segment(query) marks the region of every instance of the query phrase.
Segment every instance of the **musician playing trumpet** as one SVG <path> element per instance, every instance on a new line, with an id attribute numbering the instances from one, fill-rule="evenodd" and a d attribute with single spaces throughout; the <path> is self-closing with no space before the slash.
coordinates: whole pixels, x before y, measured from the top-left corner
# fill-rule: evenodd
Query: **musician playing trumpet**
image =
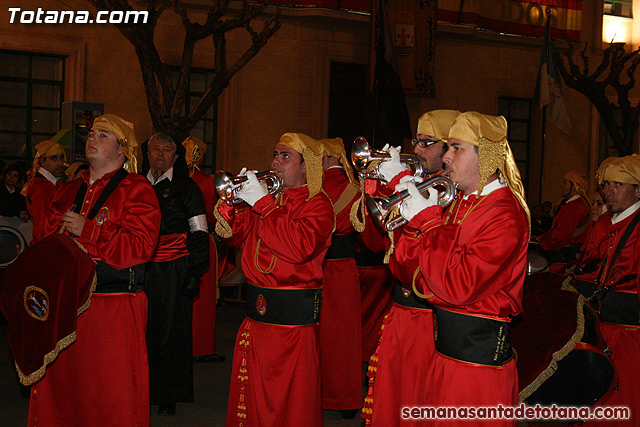
<path id="1" fill-rule="evenodd" d="M 507 140 L 507 123 L 503 117 L 467 112 L 459 115 L 451 127 L 448 137 L 448 149 L 443 159 L 449 177 L 458 185 L 459 193 L 456 200 L 445 211 L 431 199 L 423 197 L 412 182 L 405 183 L 411 196 L 404 201 L 403 217 L 408 220 L 396 242 L 394 272 L 406 272 L 408 265 L 413 272 L 412 287 L 415 293 L 432 306 L 435 326 L 433 341 L 435 351 L 430 360 L 423 363 L 430 369 L 422 386 L 431 392 L 430 404 L 436 407 L 516 406 L 517 402 L 518 382 L 515 362 L 507 333 L 510 319 L 521 312 L 529 231 L 529 213 L 519 172 Z M 516 425 L 516 420 L 492 419 L 484 425 Z M 447 425 L 465 424 L 455 420 L 448 420 Z M 431 334 L 431 330 L 422 330 L 423 335 Z M 474 425 L 483 425 L 479 420 L 474 420 Z"/>
<path id="2" fill-rule="evenodd" d="M 399 258 L 395 252 L 390 258 L 389 265 L 394 275 L 401 281 L 403 285 L 396 285 L 394 291 L 394 303 L 383 323 L 383 329 L 378 347 L 372 357 L 368 373 L 370 387 L 365 402 L 362 415 L 369 425 L 382 426 L 413 425 L 400 418 L 401 408 L 408 405 L 423 406 L 430 406 L 435 398 L 431 389 L 427 384 L 432 375 L 430 363 L 435 353 L 433 336 L 429 332 L 433 330 L 433 315 L 430 304 L 415 295 L 412 290 L 413 277 L 418 265 L 418 260 L 408 260 Z M 418 121 L 414 153 L 419 157 L 424 169 L 433 174 L 443 171 L 442 155 L 451 126 L 460 112 L 453 110 L 435 110 L 422 115 Z M 390 147 L 391 159 L 380 163 L 379 170 L 391 189 L 400 190 L 395 186 L 403 179 L 414 179 L 411 172 L 401 162 L 396 148 Z"/>
<path id="3" fill-rule="evenodd" d="M 248 178 L 236 195 L 247 203 L 233 206 L 218 202 L 216 233 L 229 240 L 229 244 L 242 250 L 242 269 L 247 278 L 247 316 L 240 327 L 235 348 L 226 422 L 227 426 L 254 426 L 265 425 L 318 427 L 323 425 L 321 406 L 319 361 L 317 337 L 323 260 L 331 241 L 335 220 L 332 204 L 322 189 L 322 149 L 315 139 L 300 133 L 284 133 L 274 150 L 271 168 L 283 182 L 284 191 L 276 195 L 271 195 L 251 170 L 245 172 Z"/>

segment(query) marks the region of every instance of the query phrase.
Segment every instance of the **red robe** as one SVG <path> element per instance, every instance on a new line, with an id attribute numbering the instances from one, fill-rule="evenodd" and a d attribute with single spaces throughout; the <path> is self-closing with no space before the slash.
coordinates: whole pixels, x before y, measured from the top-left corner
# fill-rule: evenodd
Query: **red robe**
<path id="1" fill-rule="evenodd" d="M 377 348 L 371 358 L 368 372 L 369 388 L 362 415 L 372 426 L 383 427 L 421 425 L 425 422 L 412 422 L 400 419 L 401 407 L 428 405 L 434 401 L 431 388 L 425 385 L 433 375 L 431 365 L 427 362 L 432 359 L 435 353 L 433 334 L 433 313 L 431 309 L 410 307 L 394 302 L 383 321 L 382 331 Z M 389 262 L 390 271 L 402 284 L 407 293 L 411 293 L 414 273 L 418 267 L 418 259 L 398 260 L 395 251 Z M 364 234 L 365 240 L 372 249 L 375 242 L 369 234 Z M 396 177 L 388 185 L 394 189 L 400 177 Z M 389 194 L 389 188 L 377 188 L 378 193 Z M 394 239 L 398 239 L 399 231 L 394 231 Z M 367 218 L 369 223 L 367 227 L 373 224 L 371 218 Z M 384 239 L 384 243 L 390 243 L 389 239 Z M 416 280 L 424 280 L 419 275 Z"/>
<path id="2" fill-rule="evenodd" d="M 43 379 L 32 387 L 29 414 L 29 426 L 36 426 L 142 426 L 149 426 L 149 378 L 145 336 L 147 317 L 146 295 L 142 292 L 134 293 L 97 293 L 93 295 L 89 309 L 78 318 L 76 342 L 60 354 L 54 364 L 49 367 Z M 153 189 L 144 176 L 129 173 L 106 201 L 94 220 L 86 220 L 82 233 L 77 239 L 94 259 L 100 259 L 113 268 L 122 269 L 145 263 L 150 259 L 156 245 L 160 226 L 160 209 Z M 85 217 L 114 172 L 107 174 L 90 186 L 88 170 L 80 178 L 65 184 L 55 196 L 48 211 L 44 230 L 46 235 L 56 233 L 61 223 L 61 216 L 72 206 L 80 184 L 84 181 L 88 186 L 81 212 Z"/>
<path id="3" fill-rule="evenodd" d="M 418 260 L 420 280 L 416 280 L 414 287 L 433 304 L 457 312 L 507 321 L 521 312 L 528 242 L 528 222 L 526 214 L 508 188 L 500 188 L 487 195 L 464 200 L 461 194 L 443 215 L 440 206 L 430 207 L 419 213 L 404 227 L 396 245 L 395 261 L 404 268 Z M 430 391 L 433 406 L 516 406 L 518 389 L 516 366 L 513 358 L 497 367 L 461 362 L 436 352 L 430 361 L 431 375 L 421 384 Z M 487 425 L 515 425 L 515 420 L 491 420 Z M 446 425 L 457 424 L 449 420 Z"/>
<path id="4" fill-rule="evenodd" d="M 323 266 L 324 271 L 322 300 L 319 331 L 319 337 L 322 383 L 322 409 L 342 410 L 354 409 L 362 407 L 362 364 L 361 359 L 362 337 L 360 310 L 360 286 L 357 267 L 352 252 L 351 257 L 338 259 L 325 259 Z M 331 168 L 325 171 L 323 188 L 334 205 L 351 183 L 343 168 Z M 336 214 L 336 226 L 334 236 L 351 234 L 355 242 L 354 229 L 350 219 L 351 205 L 360 198 L 360 192 L 355 192 L 354 196 L 344 208 Z"/>
<path id="5" fill-rule="evenodd" d="M 193 337 L 193 356 L 211 355 L 216 353 L 216 322 L 217 302 L 216 291 L 218 275 L 218 267 L 217 252 L 214 239 L 210 235 L 210 245 L 209 249 L 210 261 L 208 266 L 201 279 L 199 294 L 194 298 L 193 307 L 192 333 Z M 196 168 L 191 177 L 198 185 L 203 195 L 210 233 L 215 223 L 214 210 L 217 199 L 215 188 L 212 178 Z"/>
<path id="6" fill-rule="evenodd" d="M 601 322 L 600 326 L 605 342 L 611 350 L 611 356 L 618 378 L 618 387 L 604 403 L 607 406 L 628 406 L 631 411 L 631 418 L 617 423 L 610 422 L 606 425 L 637 425 L 640 421 L 640 368 L 638 362 L 640 355 L 640 327 Z M 638 211 L 618 223 L 611 225 L 613 215 L 610 211 L 602 214 L 596 223 L 587 241 L 583 265 L 593 262 L 598 262 L 598 268 L 594 271 L 578 277 L 578 279 L 593 281 L 597 278 L 602 260 L 610 260 L 624 231 Z M 618 278 L 640 273 L 640 226 L 636 226 L 619 255 L 614 266 L 601 283 L 607 283 L 618 274 Z M 615 290 L 625 292 L 632 293 L 637 295 L 640 289 L 640 281 L 637 276 L 631 280 L 616 285 Z M 620 269 L 620 273 L 616 273 L 615 269 Z"/>
<path id="7" fill-rule="evenodd" d="M 292 326 L 267 324 L 245 318 L 238 333 L 234 356 L 226 422 L 227 426 L 274 426 L 322 426 L 319 360 L 317 335 L 318 325 Z M 308 186 L 287 189 L 278 196 L 267 195 L 257 201 L 253 207 L 243 204 L 235 208 L 220 204 L 221 215 L 232 225 L 233 235 L 229 243 L 243 250 L 242 269 L 249 283 L 268 288 L 321 288 L 323 258 L 330 244 L 334 221 L 332 204 L 324 193 L 320 193 L 308 200 Z"/>
<path id="8" fill-rule="evenodd" d="M 46 236 L 45 227 L 47 212 L 50 204 L 60 186 L 53 183 L 39 173 L 37 173 L 32 180 L 28 183 L 26 196 L 27 208 L 33 219 L 33 235 L 32 244 Z"/>
<path id="9" fill-rule="evenodd" d="M 585 201 L 580 197 L 570 201 L 563 205 L 553 219 L 552 227 L 549 231 L 539 236 L 538 241 L 543 250 L 557 252 L 565 246 L 580 246 L 585 242 L 590 218 L 590 212 L 589 207 Z"/>
<path id="10" fill-rule="evenodd" d="M 358 235 L 358 239 L 356 243 L 356 253 L 360 252 L 356 257 L 360 284 L 361 306 L 362 340 L 362 361 L 368 363 L 379 342 L 383 320 L 390 309 L 393 301 L 393 290 L 396 280 L 392 274 L 388 265 L 383 263 L 384 254 L 388 243 L 388 237 L 368 216 L 364 231 Z"/>

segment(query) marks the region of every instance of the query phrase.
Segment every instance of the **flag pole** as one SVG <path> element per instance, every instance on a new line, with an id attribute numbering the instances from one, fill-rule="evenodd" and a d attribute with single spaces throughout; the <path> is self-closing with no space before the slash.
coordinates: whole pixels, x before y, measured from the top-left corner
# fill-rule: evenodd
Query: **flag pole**
<path id="1" fill-rule="evenodd" d="M 538 203 L 540 206 L 543 202 L 542 197 L 543 190 L 544 174 L 544 157 L 546 134 L 546 112 L 547 108 L 545 104 L 542 109 L 542 133 L 541 138 L 540 159 L 540 163 L 539 168 L 540 166 L 539 181 L 539 190 Z"/>

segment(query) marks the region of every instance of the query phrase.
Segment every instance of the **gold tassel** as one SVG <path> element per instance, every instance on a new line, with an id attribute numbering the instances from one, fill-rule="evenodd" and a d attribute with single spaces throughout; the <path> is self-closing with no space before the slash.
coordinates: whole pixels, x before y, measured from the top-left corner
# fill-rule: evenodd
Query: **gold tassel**
<path id="1" fill-rule="evenodd" d="M 220 198 L 215 205 L 214 212 L 214 216 L 216 219 L 215 231 L 220 237 L 224 238 L 228 238 L 232 237 L 232 229 L 228 222 L 223 218 L 218 209 L 218 206 L 223 202 Z"/>

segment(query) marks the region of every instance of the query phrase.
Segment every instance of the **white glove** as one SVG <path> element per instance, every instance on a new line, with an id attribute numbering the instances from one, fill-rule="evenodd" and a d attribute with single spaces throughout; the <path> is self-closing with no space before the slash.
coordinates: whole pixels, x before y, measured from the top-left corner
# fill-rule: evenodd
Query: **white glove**
<path id="1" fill-rule="evenodd" d="M 241 173 L 245 172 L 248 179 L 237 192 L 236 196 L 246 202 L 251 206 L 253 206 L 260 199 L 268 194 L 265 183 L 264 186 L 257 178 L 254 171 L 243 169 Z"/>
<path id="2" fill-rule="evenodd" d="M 396 175 L 405 170 L 407 170 L 407 166 L 401 163 L 400 158 L 400 146 L 396 147 L 390 147 L 388 143 L 383 147 L 383 151 L 388 151 L 391 156 L 390 160 L 380 162 L 378 169 L 380 174 L 386 182 L 390 182 Z"/>
<path id="3" fill-rule="evenodd" d="M 429 207 L 437 205 L 438 196 L 437 190 L 429 191 L 429 197 L 427 198 L 423 197 L 413 182 L 407 182 L 407 187 L 410 197 L 403 201 L 400 207 L 400 213 L 408 222 L 416 215 L 423 210 Z"/>
<path id="4" fill-rule="evenodd" d="M 395 187 L 394 191 L 396 192 L 400 192 L 406 190 L 408 187 L 408 183 L 412 183 L 416 184 L 421 182 L 424 180 L 420 177 L 419 177 L 412 175 L 408 175 L 403 177 L 402 177 L 399 182 Z"/>

